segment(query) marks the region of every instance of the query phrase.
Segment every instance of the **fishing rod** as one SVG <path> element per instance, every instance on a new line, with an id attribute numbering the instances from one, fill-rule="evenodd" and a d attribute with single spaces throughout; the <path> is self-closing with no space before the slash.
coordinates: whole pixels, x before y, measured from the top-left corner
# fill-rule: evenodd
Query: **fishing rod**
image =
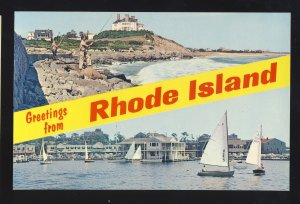
<path id="1" fill-rule="evenodd" d="M 62 42 L 65 36 L 66 35 L 63 35 L 58 45 L 59 47 Z"/>
<path id="2" fill-rule="evenodd" d="M 103 25 L 99 33 L 101 33 L 104 28 L 110 20 L 113 14 L 114 13 L 112 13 Z M 90 45 L 90 46 L 95 42 L 93 38 L 92 41 Z M 97 39 L 96 41 L 98 41 Z"/>
<path id="3" fill-rule="evenodd" d="M 102 27 L 99 33 L 101 33 L 103 29 L 109 21 L 111 18 L 113 14 L 113 12 L 109 17 L 105 23 Z"/>

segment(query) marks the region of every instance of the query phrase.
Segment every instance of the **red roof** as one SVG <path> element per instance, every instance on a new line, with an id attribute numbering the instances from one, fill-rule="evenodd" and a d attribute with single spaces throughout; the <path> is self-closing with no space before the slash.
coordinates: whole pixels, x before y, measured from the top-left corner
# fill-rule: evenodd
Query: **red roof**
<path id="1" fill-rule="evenodd" d="M 261 141 L 263 144 L 268 142 L 274 139 L 272 138 L 265 138 L 261 139 Z"/>

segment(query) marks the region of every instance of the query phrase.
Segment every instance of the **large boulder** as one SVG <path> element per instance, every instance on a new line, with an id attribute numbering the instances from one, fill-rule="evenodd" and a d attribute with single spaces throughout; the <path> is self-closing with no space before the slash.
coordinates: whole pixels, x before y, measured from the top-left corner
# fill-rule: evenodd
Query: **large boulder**
<path id="1" fill-rule="evenodd" d="M 81 76 L 85 76 L 91 79 L 100 79 L 105 80 L 108 78 L 104 75 L 100 74 L 101 73 L 91 68 L 87 68 L 82 70 L 81 70 L 80 74 Z"/>

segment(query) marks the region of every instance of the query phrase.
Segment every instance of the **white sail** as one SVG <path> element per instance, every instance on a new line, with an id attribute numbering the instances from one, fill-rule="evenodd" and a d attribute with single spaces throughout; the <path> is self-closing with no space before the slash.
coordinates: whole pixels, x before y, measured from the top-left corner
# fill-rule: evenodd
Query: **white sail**
<path id="1" fill-rule="evenodd" d="M 85 160 L 89 159 L 88 158 L 88 153 L 86 141 L 85 142 Z"/>
<path id="2" fill-rule="evenodd" d="M 253 140 L 249 149 L 248 155 L 247 156 L 246 163 L 256 165 L 259 167 L 261 167 L 261 137 L 259 133 L 260 132 L 257 132 L 254 139 Z"/>
<path id="3" fill-rule="evenodd" d="M 48 157 L 45 151 L 44 145 L 44 141 L 42 141 L 41 152 L 43 162 L 44 161 L 46 161 Z"/>
<path id="4" fill-rule="evenodd" d="M 125 159 L 132 159 L 133 156 L 135 152 L 135 142 L 133 142 L 130 147 L 126 155 L 125 154 Z"/>
<path id="5" fill-rule="evenodd" d="M 134 154 L 132 158 L 132 160 L 141 160 L 142 158 L 141 147 L 140 145 Z"/>
<path id="6" fill-rule="evenodd" d="M 208 142 L 201 158 L 201 159 L 200 163 L 210 165 L 221 166 L 228 167 L 228 135 L 227 112 L 225 112 L 225 113 L 216 127 L 211 137 Z"/>

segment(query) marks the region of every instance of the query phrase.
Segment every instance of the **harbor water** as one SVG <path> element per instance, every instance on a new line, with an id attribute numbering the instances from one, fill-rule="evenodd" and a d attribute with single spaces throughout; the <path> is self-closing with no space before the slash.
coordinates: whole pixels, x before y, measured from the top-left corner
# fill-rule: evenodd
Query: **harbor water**
<path id="1" fill-rule="evenodd" d="M 266 172 L 266 174 L 261 176 L 255 176 L 251 173 L 255 166 L 247 165 L 246 169 L 232 169 L 235 170 L 234 176 L 229 178 L 211 177 L 201 177 L 196 174 L 201 170 L 202 166 L 198 161 L 190 161 L 167 163 L 162 163 L 142 164 L 141 162 L 127 163 L 113 163 L 108 160 L 99 160 L 92 163 L 85 163 L 81 160 L 73 161 L 55 161 L 51 164 L 47 165 L 42 165 L 37 161 L 33 161 L 26 163 L 14 163 L 13 170 L 13 189 L 18 190 L 66 189 L 71 190 L 166 190 L 257 190 L 280 191 L 289 191 L 289 161 L 279 161 L 271 160 L 263 161 Z M 236 165 L 246 165 L 244 164 L 233 164 Z"/>

